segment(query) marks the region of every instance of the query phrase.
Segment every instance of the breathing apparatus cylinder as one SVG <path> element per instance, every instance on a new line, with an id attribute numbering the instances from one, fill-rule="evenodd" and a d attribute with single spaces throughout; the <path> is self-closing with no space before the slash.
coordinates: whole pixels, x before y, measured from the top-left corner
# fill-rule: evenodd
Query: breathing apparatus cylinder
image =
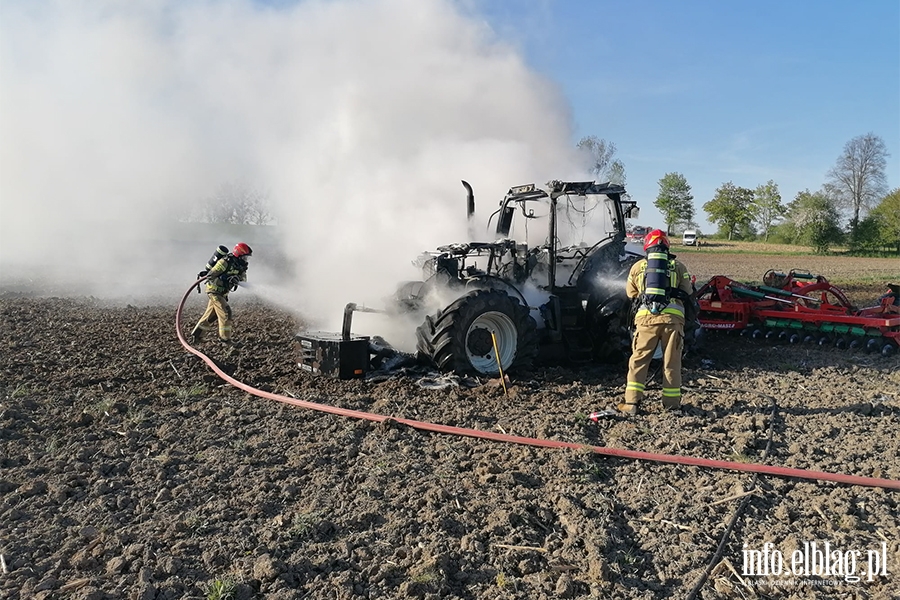
<path id="1" fill-rule="evenodd" d="M 197 274 L 198 280 L 206 276 L 211 269 L 216 265 L 219 260 L 229 254 L 229 249 L 223 245 L 219 245 L 211 257 L 202 271 Z M 196 287 L 198 295 L 201 292 L 199 280 Z"/>
<path id="2" fill-rule="evenodd" d="M 207 272 L 213 268 L 220 259 L 228 255 L 229 251 L 227 247 L 223 245 L 219 245 L 216 249 L 214 253 L 209 260 L 204 269 Z"/>
<path id="3" fill-rule="evenodd" d="M 643 295 L 643 302 L 653 315 L 658 314 L 668 306 L 670 298 L 669 254 L 664 246 L 657 246 L 647 250 L 647 264 L 645 272 L 645 289 Z"/>

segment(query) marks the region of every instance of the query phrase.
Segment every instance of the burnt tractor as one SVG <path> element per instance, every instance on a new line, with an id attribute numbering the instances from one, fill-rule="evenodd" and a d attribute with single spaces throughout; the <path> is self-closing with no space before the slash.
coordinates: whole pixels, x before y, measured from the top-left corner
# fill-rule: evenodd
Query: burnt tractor
<path id="1" fill-rule="evenodd" d="M 638 216 L 637 206 L 627 196 L 623 186 L 608 183 L 551 181 L 544 189 L 533 184 L 511 187 L 487 222 L 489 231 L 494 220 L 493 241 L 474 241 L 446 245 L 422 254 L 417 261 L 423 272 L 422 280 L 403 283 L 394 298 L 395 308 L 420 320 L 416 333 L 416 357 L 446 372 L 489 374 L 527 369 L 537 357 L 571 364 L 620 357 L 629 349 L 630 304 L 624 293 L 627 273 L 641 255 L 626 251 L 624 219 Z M 467 193 L 467 213 L 472 233 L 475 202 L 471 186 L 463 180 Z"/>

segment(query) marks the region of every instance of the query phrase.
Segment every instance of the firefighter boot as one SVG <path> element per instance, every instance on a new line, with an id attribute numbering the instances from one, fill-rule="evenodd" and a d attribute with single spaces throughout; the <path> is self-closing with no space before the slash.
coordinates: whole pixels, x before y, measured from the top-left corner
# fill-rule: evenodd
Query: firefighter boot
<path id="1" fill-rule="evenodd" d="M 631 402 L 625 401 L 617 405 L 617 410 L 627 416 L 633 416 L 637 415 L 638 411 L 638 404 L 635 402 Z"/>
<path id="2" fill-rule="evenodd" d="M 664 410 L 679 410 L 681 406 L 681 397 L 665 397 L 665 395 L 662 399 L 662 405 Z"/>

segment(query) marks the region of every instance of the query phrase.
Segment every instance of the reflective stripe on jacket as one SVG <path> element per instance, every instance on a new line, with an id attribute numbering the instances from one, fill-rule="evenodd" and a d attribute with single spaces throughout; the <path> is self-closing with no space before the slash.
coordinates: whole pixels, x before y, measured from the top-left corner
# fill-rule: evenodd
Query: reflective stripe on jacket
<path id="1" fill-rule="evenodd" d="M 230 290 L 228 280 L 232 277 L 237 277 L 239 281 L 246 281 L 247 262 L 230 254 L 218 260 L 213 268 L 209 271 L 206 286 L 207 293 L 227 294 Z"/>

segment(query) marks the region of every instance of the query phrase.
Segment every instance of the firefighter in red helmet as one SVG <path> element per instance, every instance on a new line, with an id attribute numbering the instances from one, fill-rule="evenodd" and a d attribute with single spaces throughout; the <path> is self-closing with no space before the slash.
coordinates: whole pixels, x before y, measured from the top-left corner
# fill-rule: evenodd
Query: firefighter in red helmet
<path id="1" fill-rule="evenodd" d="M 203 335 L 207 331 L 215 329 L 218 321 L 218 334 L 221 341 L 231 345 L 236 345 L 232 339 L 232 311 L 228 301 L 228 293 L 237 289 L 239 283 L 245 281 L 249 258 L 252 254 L 252 249 L 245 243 L 241 242 L 235 245 L 232 251 L 219 258 L 210 268 L 198 274 L 199 277 L 207 276 L 206 289 L 209 300 L 206 310 L 192 331 L 190 339 L 192 345 L 202 340 Z M 223 252 L 228 247 L 222 247 Z"/>
<path id="2" fill-rule="evenodd" d="M 651 231 L 644 239 L 644 249 L 648 256 L 632 266 L 626 284 L 626 295 L 640 304 L 635 315 L 635 327 L 624 398 L 617 406 L 619 411 L 628 415 L 637 414 L 638 406 L 643 398 L 650 362 L 658 345 L 663 344 L 663 375 L 662 404 L 665 409 L 675 409 L 681 406 L 681 365 L 684 343 L 685 307 L 693 290 L 691 279 L 686 267 L 669 252 L 669 241 L 664 231 L 658 229 Z"/>

